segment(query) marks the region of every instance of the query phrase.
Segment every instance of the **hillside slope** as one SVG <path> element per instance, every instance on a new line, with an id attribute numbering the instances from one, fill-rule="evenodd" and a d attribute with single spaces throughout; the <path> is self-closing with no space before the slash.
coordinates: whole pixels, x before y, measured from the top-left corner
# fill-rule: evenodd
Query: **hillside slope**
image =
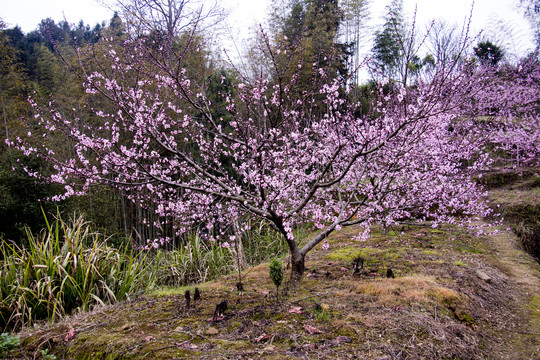
<path id="1" fill-rule="evenodd" d="M 269 279 L 267 263 L 247 270 L 244 281 L 245 293 L 239 294 L 236 289 L 236 277 L 231 275 L 214 282 L 198 285 L 203 298 L 188 308 L 183 297 L 186 288 L 165 290 L 114 306 L 100 308 L 91 313 L 79 314 L 59 323 L 25 331 L 22 335 L 22 347 L 15 356 L 41 359 L 40 350 L 48 349 L 60 359 L 180 359 L 191 358 L 216 359 L 408 359 L 540 359 L 540 267 L 532 258 L 517 247 L 515 236 L 506 230 L 494 235 L 475 236 L 468 230 L 450 226 L 434 229 L 424 226 L 409 226 L 391 230 L 387 236 L 376 230 L 370 240 L 362 244 L 351 239 L 355 228 L 332 235 L 329 250 L 315 249 L 309 255 L 306 276 L 299 292 L 276 301 L 275 288 Z M 222 319 L 212 319 L 216 305 L 225 299 L 229 303 Z M 353 274 L 354 260 L 360 257 L 365 264 L 358 274 Z M 393 270 L 395 278 L 386 278 L 388 268 Z"/>

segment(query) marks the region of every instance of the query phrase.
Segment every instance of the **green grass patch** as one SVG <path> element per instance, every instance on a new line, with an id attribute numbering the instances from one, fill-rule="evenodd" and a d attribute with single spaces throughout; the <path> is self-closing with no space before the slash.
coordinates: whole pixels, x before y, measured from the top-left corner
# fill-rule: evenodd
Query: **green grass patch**
<path id="1" fill-rule="evenodd" d="M 333 261 L 339 261 L 347 263 L 352 263 L 358 256 L 368 263 L 373 262 L 378 262 L 386 260 L 394 260 L 400 258 L 405 250 L 397 248 L 380 249 L 376 248 L 360 248 L 352 246 L 348 246 L 332 251 L 327 257 L 327 259 Z"/>
<path id="2" fill-rule="evenodd" d="M 481 254 L 485 254 L 485 251 L 481 249 L 475 247 L 469 244 L 455 244 L 454 248 L 456 249 L 454 250 L 464 253 Z"/>

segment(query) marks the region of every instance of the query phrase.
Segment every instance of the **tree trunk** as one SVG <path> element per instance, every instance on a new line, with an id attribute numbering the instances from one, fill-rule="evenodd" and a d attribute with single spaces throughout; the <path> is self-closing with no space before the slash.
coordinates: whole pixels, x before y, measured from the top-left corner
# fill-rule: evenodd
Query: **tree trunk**
<path id="1" fill-rule="evenodd" d="M 286 292 L 294 293 L 300 288 L 305 268 L 305 256 L 298 253 L 291 255 L 291 274 L 288 286 Z"/>

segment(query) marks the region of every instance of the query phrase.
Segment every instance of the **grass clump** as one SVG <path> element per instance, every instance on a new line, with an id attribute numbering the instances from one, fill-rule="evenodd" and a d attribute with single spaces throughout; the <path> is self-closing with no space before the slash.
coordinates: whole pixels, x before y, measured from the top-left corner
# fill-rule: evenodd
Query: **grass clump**
<path id="1" fill-rule="evenodd" d="M 282 235 L 278 233 L 263 222 L 248 219 L 247 221 L 249 225 L 250 231 L 244 232 L 242 238 L 244 254 L 249 265 L 257 265 L 263 262 L 269 261 L 274 258 L 288 253 L 288 247 Z M 295 238 L 301 240 L 307 237 L 307 225 L 305 228 L 301 227 L 294 230 Z"/>
<path id="2" fill-rule="evenodd" d="M 375 263 L 384 263 L 385 260 L 394 260 L 399 258 L 402 254 L 403 250 L 393 248 L 385 249 L 367 248 L 369 247 L 361 248 L 353 246 L 348 246 L 332 251 L 326 258 L 332 261 L 341 261 L 345 263 L 351 263 L 358 258 L 366 259 L 368 263 L 374 262 Z"/>
<path id="3" fill-rule="evenodd" d="M 103 236 L 93 232 L 89 224 L 79 217 L 64 221 L 59 215 L 52 224 L 46 223 L 47 227 L 39 236 L 35 236 L 27 229 L 28 247 L 22 247 L 2 240 L 0 246 L 0 322 L 0 328 L 17 328 L 34 323 L 36 320 L 61 318 L 77 309 L 86 310 L 97 304 L 113 303 L 128 298 L 146 284 L 144 254 L 130 251 L 127 245 L 121 250 L 110 247 Z"/>
<path id="4" fill-rule="evenodd" d="M 187 242 L 182 246 L 176 250 L 166 251 L 159 250 L 154 253 L 153 256 L 148 258 L 150 282 L 157 286 L 182 286 L 209 281 L 225 274 L 229 273 L 234 269 L 232 256 L 230 251 L 216 243 L 212 244 L 203 241 L 197 234 L 193 233 L 188 238 Z"/>

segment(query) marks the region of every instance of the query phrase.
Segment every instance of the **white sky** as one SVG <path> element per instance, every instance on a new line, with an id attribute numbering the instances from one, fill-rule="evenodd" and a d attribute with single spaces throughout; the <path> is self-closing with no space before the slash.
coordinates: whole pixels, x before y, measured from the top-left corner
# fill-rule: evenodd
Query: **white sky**
<path id="1" fill-rule="evenodd" d="M 85 23 L 92 26 L 103 21 L 109 21 L 112 16 L 112 11 L 98 4 L 97 0 L 0 0 L 0 16 L 9 27 L 19 25 L 25 33 L 34 30 L 42 19 L 49 17 L 56 21 L 66 20 L 71 23 L 77 23 L 82 19 Z M 473 16 L 473 29 L 475 33 L 485 28 L 488 38 L 491 30 L 499 33 L 499 37 L 504 34 L 502 41 L 507 42 L 507 47 L 514 47 L 506 50 L 521 55 L 533 48 L 532 37 L 528 24 L 517 7 L 518 0 L 475 0 Z M 249 36 L 248 28 L 264 21 L 271 0 L 222 0 L 222 6 L 231 10 L 230 22 L 232 30 L 226 32 L 226 43 L 233 44 L 232 39 L 241 49 L 243 40 Z M 418 3 L 417 22 L 421 24 L 421 28 L 433 18 L 443 18 L 452 23 L 462 24 L 470 12 L 472 0 L 404 0 L 405 11 L 412 17 L 415 5 Z M 384 13 L 384 8 L 391 0 L 371 0 L 371 24 L 374 26 L 382 21 L 381 17 Z M 501 20 L 505 25 L 506 29 L 497 24 Z M 115 0 L 107 0 L 110 4 Z"/>

